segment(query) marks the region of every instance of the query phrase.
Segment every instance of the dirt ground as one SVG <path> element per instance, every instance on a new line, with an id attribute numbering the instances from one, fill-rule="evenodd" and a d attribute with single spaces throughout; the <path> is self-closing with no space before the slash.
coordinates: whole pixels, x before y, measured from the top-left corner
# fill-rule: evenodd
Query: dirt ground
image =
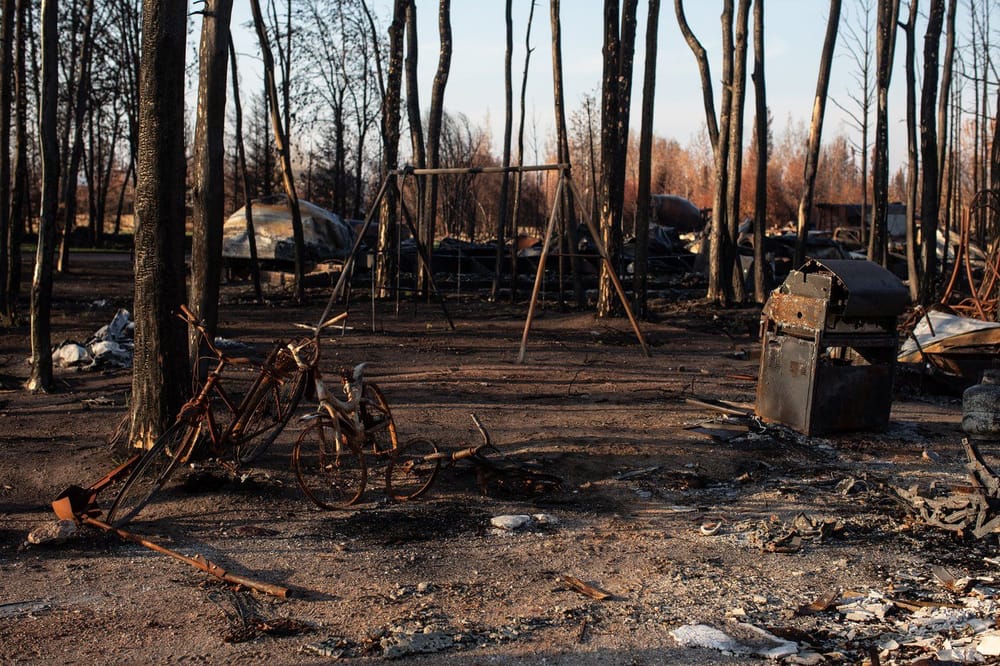
<path id="1" fill-rule="evenodd" d="M 26 546 L 28 531 L 52 519 L 48 504 L 65 486 L 90 484 L 113 466 L 104 440 L 123 411 L 130 374 L 57 369 L 58 391 L 32 396 L 18 387 L 27 374 L 27 326 L 0 334 L 0 663 L 325 663 L 334 658 L 368 664 L 399 657 L 414 663 L 693 664 L 744 663 L 765 658 L 743 653 L 750 640 L 720 649 L 684 645 L 676 631 L 686 625 L 709 624 L 733 637 L 753 626 L 796 644 L 783 658 L 792 663 L 910 663 L 913 659 L 951 656 L 975 630 L 957 622 L 927 629 L 913 609 L 889 603 L 869 618 L 843 610 L 853 599 L 906 599 L 934 608 L 969 607 L 967 591 L 947 591 L 930 573 L 935 564 L 988 590 L 997 539 L 969 540 L 908 522 L 888 486 L 963 481 L 959 398 L 933 394 L 914 381 L 901 382 L 888 431 L 818 439 L 771 428 L 721 441 L 685 428 L 724 417 L 686 398 L 712 398 L 752 410 L 757 369 L 757 309 L 713 310 L 678 288 L 655 300 L 655 321 L 642 324 L 653 355 L 644 358 L 626 322 L 543 308 L 531 332 L 525 364 L 517 364 L 525 307 L 494 304 L 450 287 L 448 305 L 457 327 L 450 331 L 436 304 L 370 303 L 362 293 L 351 308 L 348 333 L 325 341 L 323 369 L 364 362 L 389 399 L 401 439 L 422 435 L 448 450 L 479 442 L 470 414 L 476 413 L 505 454 L 563 478 L 563 491 L 531 500 L 482 496 L 466 463 L 443 469 L 428 496 L 408 504 L 386 500 L 377 470 L 361 503 L 348 511 L 321 512 L 305 499 L 290 469 L 289 452 L 303 426 L 296 418 L 264 458 L 241 479 L 208 465 L 179 475 L 129 529 L 188 555 L 201 554 L 232 572 L 288 587 L 294 594 L 286 600 L 233 588 L 181 562 L 87 527 L 60 545 Z M 53 340 L 84 340 L 132 300 L 128 262 L 99 256 L 79 259 L 74 275 L 58 278 L 53 311 Z M 246 286 L 226 285 L 219 334 L 266 350 L 273 340 L 293 335 L 293 322 L 313 322 L 326 302 L 323 289 L 313 288 L 309 305 L 294 308 L 279 292 L 264 306 L 252 304 Z M 542 513 L 552 518 L 513 532 L 493 529 L 492 516 Z M 606 600 L 591 600 L 559 580 L 568 574 L 611 593 Z M 807 614 L 798 610 L 832 593 L 835 603 Z M 996 608 L 983 610 L 979 632 L 991 628 Z M 232 373 L 236 385 L 249 373 Z"/>

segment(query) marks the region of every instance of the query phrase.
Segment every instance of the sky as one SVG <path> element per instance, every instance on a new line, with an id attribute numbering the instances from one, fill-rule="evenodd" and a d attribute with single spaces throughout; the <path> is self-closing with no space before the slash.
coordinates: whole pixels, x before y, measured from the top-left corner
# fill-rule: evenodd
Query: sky
<path id="1" fill-rule="evenodd" d="M 504 95 L 505 3 L 501 0 L 451 0 L 453 55 L 445 96 L 445 111 L 465 114 L 472 123 L 489 127 L 497 153 L 503 132 Z M 765 76 L 775 135 L 779 138 L 789 121 L 808 124 L 816 88 L 816 80 L 829 9 L 826 0 L 767 0 L 765 4 Z M 695 59 L 679 31 L 672 0 L 661 0 L 655 101 L 654 131 L 657 136 L 672 138 L 684 145 L 695 135 L 706 131 L 700 79 Z M 602 64 L 603 3 L 599 0 L 561 0 L 561 13 L 564 86 L 568 114 L 579 108 L 584 94 L 599 95 Z M 531 28 L 532 51 L 526 97 L 526 161 L 534 161 L 531 153 L 532 131 L 538 132 L 539 161 L 544 161 L 545 141 L 554 127 L 549 2 L 538 0 Z M 437 1 L 417 0 L 420 94 L 425 113 L 438 56 Z M 686 0 L 685 9 L 690 26 L 707 51 L 714 81 L 721 75 L 721 2 Z M 857 90 L 855 62 L 847 48 L 845 25 L 854 21 L 859 0 L 845 1 L 829 91 L 830 96 L 851 110 L 854 106 L 848 95 Z M 905 163 L 905 84 L 902 73 L 903 37 L 899 35 L 890 101 L 890 161 L 895 165 Z M 531 0 L 513 0 L 515 115 L 524 63 L 525 33 Z M 640 0 L 633 82 L 632 129 L 638 131 L 643 72 L 647 3 Z M 259 77 L 254 34 L 242 26 L 249 18 L 249 9 L 241 2 L 234 11 L 237 48 L 249 62 L 242 66 L 243 77 Z M 840 132 L 857 141 L 860 135 L 846 114 L 833 103 L 828 103 L 823 131 L 824 143 Z M 753 89 L 748 77 L 745 139 L 749 142 L 753 112 Z M 391 6 L 384 0 L 374 0 L 378 14 L 387 17 Z M 918 22 L 918 57 L 922 47 L 923 24 Z M 714 96 L 719 104 L 718 84 Z"/>

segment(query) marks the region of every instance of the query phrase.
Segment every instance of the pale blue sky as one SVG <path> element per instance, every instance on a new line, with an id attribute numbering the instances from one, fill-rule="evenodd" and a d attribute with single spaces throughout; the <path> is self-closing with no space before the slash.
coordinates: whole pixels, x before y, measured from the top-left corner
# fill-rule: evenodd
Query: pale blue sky
<path id="1" fill-rule="evenodd" d="M 502 137 L 504 106 L 504 68 L 505 24 L 503 0 L 452 0 L 453 59 L 444 104 L 449 113 L 463 113 L 474 123 L 489 126 L 496 146 Z M 765 6 L 765 74 L 775 133 L 780 135 L 789 118 L 808 123 L 814 97 L 817 72 L 829 8 L 826 0 L 767 0 Z M 704 119 L 700 81 L 694 57 L 678 31 L 672 0 L 661 0 L 655 115 L 655 134 L 687 143 L 692 134 L 703 131 Z M 582 95 L 599 90 L 603 20 L 601 0 L 562 0 L 562 21 L 565 94 L 569 113 L 578 108 Z M 541 150 L 552 126 L 552 98 L 549 2 L 537 2 L 530 41 L 534 47 L 528 81 L 526 142 L 530 144 L 532 120 L 537 124 Z M 417 0 L 418 14 L 420 90 L 422 105 L 428 102 L 438 52 L 437 1 Z M 686 0 L 686 13 L 691 27 L 708 51 L 714 80 L 721 75 L 720 2 Z M 890 105 L 891 160 L 895 165 L 905 161 L 904 95 L 906 86 L 902 75 L 903 37 L 899 37 Z M 845 53 L 846 35 L 841 30 L 829 94 L 851 109 L 848 93 L 854 82 L 855 62 Z M 514 0 L 514 59 L 515 113 L 524 59 L 524 35 L 530 0 Z M 647 3 L 640 0 L 633 88 L 632 128 L 639 129 L 638 103 L 641 97 Z M 823 138 L 828 139 L 838 133 L 855 134 L 843 111 L 828 103 Z M 846 1 L 841 18 L 842 29 L 859 4 L 857 0 Z M 252 34 L 237 38 L 244 52 L 255 52 Z M 239 6 L 235 11 L 234 26 L 246 20 L 250 10 Z M 387 15 L 389 2 L 377 0 L 374 5 L 382 17 Z M 752 91 L 749 87 L 746 122 L 752 122 Z M 923 23 L 918 25 L 918 59 L 922 48 Z M 254 76 L 252 63 L 243 67 L 243 77 Z M 960 14 L 959 29 L 966 24 Z"/>

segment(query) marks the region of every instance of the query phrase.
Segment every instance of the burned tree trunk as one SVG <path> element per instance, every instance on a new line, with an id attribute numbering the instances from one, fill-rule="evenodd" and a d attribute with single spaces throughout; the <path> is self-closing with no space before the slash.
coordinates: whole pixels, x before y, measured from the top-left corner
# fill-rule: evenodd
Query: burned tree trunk
<path id="1" fill-rule="evenodd" d="M 552 43 L 553 81 L 555 114 L 559 163 L 569 166 L 571 161 L 566 119 L 564 95 L 561 39 L 560 0 L 551 0 L 550 12 Z M 567 187 L 563 189 L 560 218 L 564 229 L 562 251 L 570 255 L 575 303 L 577 308 L 582 308 L 585 300 L 581 275 L 581 263 L 577 247 L 576 219 L 572 189 Z M 572 177 L 572 169 L 565 172 Z"/>
<path id="2" fill-rule="evenodd" d="M 741 265 L 737 243 L 740 215 L 743 151 L 743 125 L 746 79 L 747 36 L 750 0 L 739 0 L 735 25 L 735 34 L 732 71 L 732 93 L 730 97 L 729 141 L 726 192 L 726 217 L 728 225 L 727 251 L 724 256 L 724 273 L 730 273 L 734 299 L 738 302 L 743 302 L 746 297 Z"/>
<path id="3" fill-rule="evenodd" d="M 871 232 L 869 236 L 868 259 L 885 266 L 887 258 L 887 229 L 889 169 L 888 158 L 888 91 L 891 79 L 896 32 L 899 9 L 899 0 L 888 0 L 878 4 L 876 51 L 877 70 L 876 75 L 877 101 L 875 149 L 873 164 L 873 210 Z"/>
<path id="4" fill-rule="evenodd" d="M 243 131 L 243 116 L 239 90 L 236 54 L 231 35 L 227 41 L 230 61 L 235 121 L 234 131 L 237 157 L 242 181 L 249 255 L 251 272 L 255 297 L 258 303 L 263 302 L 263 298 L 253 216 L 252 192 L 247 164 Z"/>
<path id="5" fill-rule="evenodd" d="M 5 269 L 8 263 L 9 241 L 9 229 L 12 223 L 10 207 L 11 168 L 10 151 L 10 138 L 12 95 L 14 68 L 12 63 L 15 20 L 15 0 L 3 0 L 0 17 L 2 24 L 0 28 L 0 268 L 0 302 L 4 314 L 9 309 L 6 300 L 8 292 L 6 285 L 7 276 Z"/>
<path id="6" fill-rule="evenodd" d="M 899 26 L 905 31 L 906 120 L 906 125 L 908 158 L 907 165 L 908 173 L 906 197 L 906 252 L 910 298 L 915 302 L 918 298 L 920 278 L 920 268 L 918 264 L 919 251 L 917 242 L 916 221 L 918 186 L 918 158 L 916 108 L 915 51 L 915 29 L 918 10 L 918 0 L 909 0 L 909 17 L 906 24 Z"/>
<path id="7" fill-rule="evenodd" d="M 837 36 L 841 6 L 841 0 L 831 0 L 826 33 L 821 57 L 810 130 L 809 146 L 806 158 L 804 178 L 804 190 L 800 201 L 798 213 L 798 234 L 795 253 L 795 267 L 800 266 L 806 258 L 805 249 L 810 226 L 809 218 L 812 212 L 816 176 L 818 165 L 823 122 L 833 56 Z"/>
<path id="8" fill-rule="evenodd" d="M 27 77 L 26 56 L 28 35 L 26 21 L 30 0 L 18 0 L 16 26 L 17 53 L 15 67 L 15 160 L 13 172 L 14 179 L 9 221 L 4 239 L 7 249 L 6 263 L 0 266 L 5 276 L 2 281 L 5 291 L 0 296 L 3 306 L 0 312 L 0 321 L 13 325 L 17 315 L 17 304 L 21 279 L 21 257 L 20 246 L 28 204 L 29 189 L 27 159 L 28 144 L 27 127 Z"/>
<path id="9" fill-rule="evenodd" d="M 645 317 L 647 304 L 648 260 L 648 251 L 652 147 L 652 128 L 654 105 L 658 24 L 660 5 L 659 0 L 649 0 L 647 19 L 645 61 L 640 131 L 638 188 L 636 204 L 636 231 L 634 269 L 634 289 L 635 309 L 639 317 Z"/>
<path id="10" fill-rule="evenodd" d="M 502 149 L 502 165 L 505 169 L 510 167 L 513 114 L 512 58 L 513 46 L 512 0 L 505 0 L 505 52 L 504 63 L 505 107 L 504 130 Z M 508 223 L 510 175 L 506 170 L 501 176 L 499 212 L 495 228 L 496 244 L 494 274 L 490 297 L 493 302 L 498 298 L 503 267 L 504 252 L 506 244 L 506 228 Z M 555 45 L 558 38 L 558 0 L 553 0 L 553 59 L 555 69 Z M 511 252 L 516 252 L 516 234 L 511 239 Z M 557 112 L 557 134 L 566 128 L 559 126 Z M 556 97 L 556 105 L 560 103 L 561 97 Z M 512 275 L 511 279 L 516 281 L 516 275 Z M 554 72 L 554 82 L 557 80 Z"/>
<path id="11" fill-rule="evenodd" d="M 921 202 L 921 226 L 923 269 L 920 287 L 920 302 L 929 306 L 935 299 L 937 276 L 937 236 L 939 207 L 938 140 L 935 115 L 937 98 L 938 76 L 938 54 L 945 10 L 944 0 L 931 0 L 924 42 L 924 66 L 921 102 L 920 142 L 923 167 Z"/>
<path id="12" fill-rule="evenodd" d="M 286 131 L 287 123 L 283 124 L 275 76 L 275 66 L 260 6 L 259 0 L 251 0 L 251 5 L 264 63 L 265 85 L 269 103 L 276 146 L 279 153 L 282 170 L 282 180 L 292 216 L 292 226 L 295 255 L 294 265 L 295 277 L 295 286 L 294 297 L 297 302 L 302 302 L 304 295 L 304 238 L 300 207 L 295 187 L 289 142 L 289 138 Z"/>
<path id="13" fill-rule="evenodd" d="M 382 180 L 388 179 L 390 172 L 398 168 L 398 146 L 400 137 L 401 99 L 401 90 L 403 71 L 403 46 L 405 18 L 410 0 L 394 0 L 392 20 L 388 30 L 388 63 L 382 109 L 381 123 L 383 151 Z M 384 298 L 389 294 L 397 272 L 394 250 L 398 240 L 398 230 L 396 214 L 397 198 L 402 194 L 394 187 L 387 187 L 381 204 L 377 262 L 375 269 L 375 280 L 379 295 Z"/>
<path id="14" fill-rule="evenodd" d="M 31 290 L 31 372 L 25 387 L 31 391 L 49 391 L 52 386 L 51 332 L 50 324 L 56 213 L 58 202 L 59 162 L 56 110 L 58 93 L 57 4 L 55 0 L 43 0 L 41 7 L 41 110 L 40 127 L 42 154 L 42 168 L 41 217 L 39 222 L 35 272 Z"/>
<path id="15" fill-rule="evenodd" d="M 438 18 L 440 41 L 440 48 L 438 64 L 433 83 L 428 117 L 427 140 L 427 151 L 428 165 L 431 169 L 440 167 L 440 150 L 443 113 L 444 94 L 450 70 L 452 51 L 452 40 L 450 18 L 450 0 L 440 0 Z M 428 260 L 428 265 L 424 267 L 425 274 L 424 279 L 429 286 L 432 279 L 433 250 L 437 213 L 437 176 L 433 175 L 428 180 L 424 210 L 424 215 L 421 226 L 422 240 Z"/>
<path id="16" fill-rule="evenodd" d="M 764 65 L 764 0 L 757 0 L 754 6 L 754 67 L 752 75 L 755 92 L 755 131 L 757 151 L 756 182 L 753 235 L 754 253 L 754 296 L 757 303 L 762 303 L 767 299 L 764 267 L 765 259 L 763 247 L 767 220 L 767 176 L 769 153 L 767 125 L 767 110 Z"/>
<path id="17" fill-rule="evenodd" d="M 132 388 L 132 428 L 128 441 L 132 447 L 149 448 L 182 404 L 189 381 L 185 326 L 175 315 L 184 300 L 184 277 L 185 159 L 183 139 L 184 107 L 176 102 L 183 97 L 186 14 L 184 4 L 166 0 L 145 0 L 142 11 L 143 31 L 139 94 L 141 101 L 139 119 L 136 203 L 134 316 L 136 324 Z"/>
<path id="18" fill-rule="evenodd" d="M 214 338 L 218 319 L 225 183 L 224 156 L 227 61 L 232 0 L 205 0 L 200 48 L 198 100 L 194 140 L 193 212 L 193 228 L 191 266 L 190 305 L 192 310 L 204 323 L 210 337 Z M 189 347 L 193 363 L 199 356 L 203 342 L 195 331 L 190 331 Z"/>
<path id="19" fill-rule="evenodd" d="M 733 33 L 733 0 L 724 0 L 721 17 L 723 66 L 722 71 L 722 97 L 720 105 L 719 128 L 717 140 L 714 147 L 715 161 L 715 184 L 709 240 L 709 284 L 707 297 L 723 306 L 729 306 L 733 300 L 731 265 L 726 262 L 729 252 L 728 245 L 729 241 L 726 198 L 729 176 L 730 125 L 732 121 Z"/>
<path id="20" fill-rule="evenodd" d="M 621 29 L 619 33 L 618 0 L 604 0 L 604 18 L 605 22 L 602 85 L 602 122 L 601 143 L 602 169 L 600 230 L 609 260 L 602 263 L 598 291 L 597 315 L 602 317 L 611 315 L 614 310 L 614 285 L 610 271 L 617 270 L 621 252 L 625 170 L 627 150 L 632 71 L 636 23 L 637 0 L 625 0 L 621 9 Z"/>

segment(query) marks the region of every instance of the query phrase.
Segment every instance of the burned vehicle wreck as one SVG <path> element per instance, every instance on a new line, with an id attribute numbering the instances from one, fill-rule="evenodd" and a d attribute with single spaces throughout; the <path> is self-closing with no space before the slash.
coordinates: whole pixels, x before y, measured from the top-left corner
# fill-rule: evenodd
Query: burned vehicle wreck
<path id="1" fill-rule="evenodd" d="M 288 272 L 294 267 L 295 253 L 291 211 L 287 198 L 281 195 L 252 202 L 252 215 L 257 256 L 262 269 Z M 302 220 L 306 270 L 311 271 L 319 264 L 345 260 L 350 253 L 354 240 L 353 228 L 337 215 L 311 203 L 300 199 L 299 204 Z M 229 216 L 223 227 L 223 257 L 226 268 L 233 274 L 248 272 L 251 257 L 246 220 L 246 208 L 242 207 Z"/>

